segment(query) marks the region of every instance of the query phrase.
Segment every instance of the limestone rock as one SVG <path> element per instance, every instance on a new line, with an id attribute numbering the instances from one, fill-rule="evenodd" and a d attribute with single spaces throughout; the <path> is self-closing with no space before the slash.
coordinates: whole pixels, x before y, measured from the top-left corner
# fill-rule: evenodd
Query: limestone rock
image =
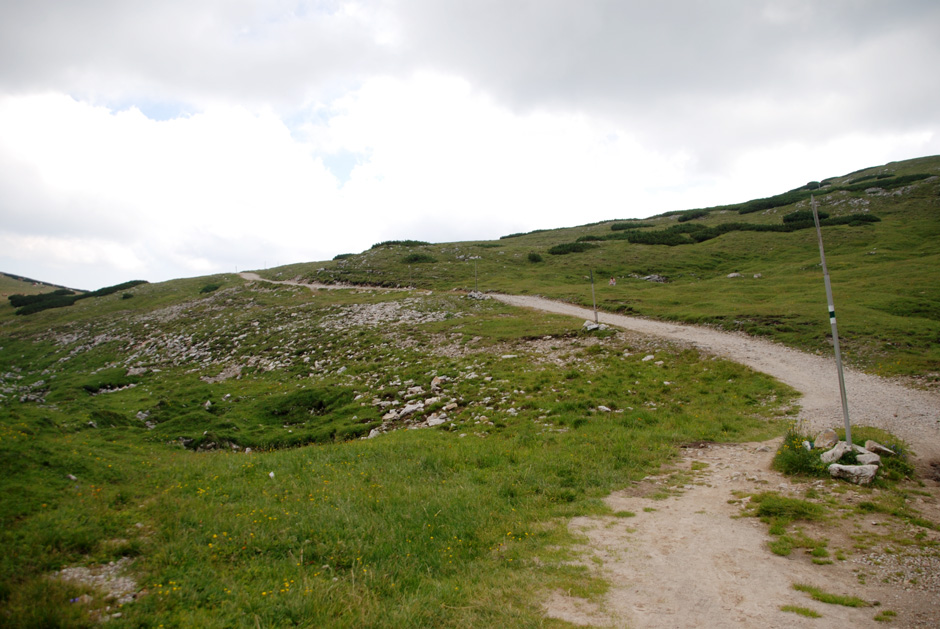
<path id="1" fill-rule="evenodd" d="M 436 414 L 432 414 L 427 421 L 427 426 L 432 427 L 437 426 L 443 424 L 447 421 L 446 417 L 440 416 Z"/>
<path id="2" fill-rule="evenodd" d="M 849 465 L 831 464 L 828 469 L 832 478 L 840 478 L 859 485 L 866 485 L 871 483 L 877 472 L 879 466 L 873 465 Z"/>
<path id="3" fill-rule="evenodd" d="M 861 465 L 873 465 L 880 466 L 881 459 L 879 455 L 871 452 L 866 452 L 858 455 L 856 459 L 857 463 Z"/>
<path id="4" fill-rule="evenodd" d="M 897 454 L 892 450 L 884 446 L 879 443 L 872 440 L 867 440 L 865 443 L 865 449 L 873 453 L 884 456 L 892 456 Z"/>
<path id="5" fill-rule="evenodd" d="M 818 435 L 814 441 L 814 444 L 816 448 L 830 449 L 838 443 L 838 436 L 834 430 L 829 429 L 822 432 Z"/>
<path id="6" fill-rule="evenodd" d="M 839 441 L 833 448 L 822 454 L 820 458 L 824 464 L 829 464 L 839 460 L 845 454 L 851 450 L 850 446 L 844 442 Z"/>

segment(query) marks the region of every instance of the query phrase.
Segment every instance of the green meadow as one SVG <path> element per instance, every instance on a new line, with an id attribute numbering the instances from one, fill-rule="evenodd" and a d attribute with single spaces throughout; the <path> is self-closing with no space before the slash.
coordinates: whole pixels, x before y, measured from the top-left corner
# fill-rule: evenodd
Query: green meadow
<path id="1" fill-rule="evenodd" d="M 315 291 L 224 275 L 134 286 L 26 314 L 0 303 L 0 537 L 0 624 L 13 627 L 93 626 L 105 618 L 116 627 L 263 627 L 568 626 L 544 617 L 541 603 L 555 590 L 589 598 L 602 596 L 607 585 L 580 561 L 566 521 L 577 515 L 609 513 L 601 498 L 660 469 L 687 442 L 761 440 L 785 434 L 795 392 L 763 375 L 683 347 L 614 330 L 583 331 L 580 320 L 525 311 L 463 294 L 468 290 L 537 294 L 591 305 L 590 274 L 594 273 L 599 308 L 747 331 L 812 351 L 827 351 L 828 324 L 814 231 L 732 231 L 698 242 L 658 246 L 619 239 L 579 241 L 596 246 L 575 253 L 549 254 L 554 246 L 631 230 L 611 230 L 612 222 L 475 243 L 389 243 L 335 260 L 260 271 L 266 278 L 411 286 L 413 290 L 353 289 Z M 938 184 L 934 175 L 881 193 L 824 190 L 870 174 L 865 170 L 813 189 L 830 217 L 863 210 L 881 221 L 823 227 L 849 361 L 872 372 L 905 376 L 927 386 L 937 379 L 940 294 L 937 287 Z M 679 213 L 645 220 L 639 234 L 697 221 L 710 228 L 731 221 L 775 225 L 807 203 L 803 200 L 741 215 L 740 208 L 715 208 L 682 223 Z M 120 602 L 89 586 L 54 577 L 65 566 L 100 566 L 123 560 L 136 598 Z M 938 172 L 940 158 L 926 158 L 870 170 L 902 175 Z M 641 279 L 656 273 L 665 284 Z"/>

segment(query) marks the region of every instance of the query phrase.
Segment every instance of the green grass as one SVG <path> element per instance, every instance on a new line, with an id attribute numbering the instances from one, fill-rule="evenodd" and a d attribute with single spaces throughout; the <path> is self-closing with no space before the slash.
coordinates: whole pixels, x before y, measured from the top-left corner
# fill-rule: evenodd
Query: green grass
<path id="1" fill-rule="evenodd" d="M 828 604 L 839 605 L 849 607 L 867 607 L 871 604 L 859 598 L 848 595 L 837 595 L 828 593 L 817 587 L 806 584 L 794 584 L 793 589 L 809 594 L 814 600 Z"/>
<path id="2" fill-rule="evenodd" d="M 580 514 L 609 514 L 602 497 L 672 460 L 682 442 L 762 440 L 782 432 L 781 408 L 792 398 L 792 390 L 738 365 L 618 333 L 581 334 L 581 321 L 447 295 L 342 291 L 315 293 L 303 288 L 247 283 L 232 275 L 136 286 L 132 301 L 113 295 L 86 299 L 71 308 L 23 317 L 0 315 L 4 333 L 0 354 L 0 542 L 11 551 L 0 556 L 0 620 L 23 619 L 25 624 L 80 626 L 107 603 L 99 597 L 81 608 L 69 602 L 84 590 L 47 579 L 66 565 L 95 565 L 132 556 L 131 574 L 148 594 L 121 609 L 123 624 L 151 626 L 483 626 L 545 626 L 541 603 L 554 588 L 597 598 L 608 585 L 576 562 L 566 519 Z M 433 429 L 395 431 L 372 439 L 358 439 L 382 423 L 382 401 L 401 406 L 410 387 L 423 386 L 427 400 L 434 375 L 447 378 L 426 412 L 440 412 L 453 399 L 447 422 Z M 662 367 L 641 360 L 650 350 L 667 359 Z M 45 401 L 19 401 L 28 391 Z M 220 288 L 203 294 L 207 282 Z"/>
<path id="3" fill-rule="evenodd" d="M 493 242 L 422 244 L 368 250 L 343 260 L 294 265 L 265 272 L 270 276 L 282 272 L 318 280 L 394 285 L 410 282 L 415 286 L 440 290 L 473 289 L 540 295 L 590 306 L 593 300 L 589 276 L 619 279 L 615 287 L 601 281 L 594 287 L 598 306 L 604 310 L 709 325 L 766 337 L 809 351 L 830 353 L 828 316 L 816 234 L 812 228 L 789 233 L 731 232 L 701 243 L 677 246 L 633 244 L 625 240 L 592 241 L 593 248 L 568 255 L 546 255 L 550 249 L 587 237 L 608 238 L 615 220 L 590 225 L 534 232 Z M 924 383 L 937 382 L 940 359 L 940 290 L 934 276 L 940 260 L 940 222 L 935 205 L 940 186 L 935 178 L 914 180 L 889 195 L 870 195 L 863 190 L 815 190 L 819 208 L 836 220 L 858 212 L 881 217 L 881 222 L 858 226 L 838 225 L 822 228 L 831 277 L 845 361 L 876 374 L 911 376 Z M 782 224 L 783 216 L 809 208 L 807 199 L 751 215 L 713 210 L 693 222 L 711 229 L 732 223 L 766 226 Z M 928 157 L 889 165 L 897 176 L 940 174 L 940 157 Z M 673 213 L 644 220 L 638 233 L 652 233 L 677 226 L 680 213 Z M 432 255 L 438 262 L 406 268 L 401 256 L 411 254 Z M 855 175 L 830 178 L 833 187 L 845 186 Z M 667 277 L 665 285 L 642 280 L 651 273 Z M 542 255 L 543 263 L 531 264 L 530 253 Z M 740 272 L 744 278 L 728 279 L 731 272 Z"/>
<path id="4" fill-rule="evenodd" d="M 780 607 L 781 611 L 793 613 L 810 618 L 820 618 L 823 616 L 812 609 L 804 607 L 791 605 L 785 605 Z"/>

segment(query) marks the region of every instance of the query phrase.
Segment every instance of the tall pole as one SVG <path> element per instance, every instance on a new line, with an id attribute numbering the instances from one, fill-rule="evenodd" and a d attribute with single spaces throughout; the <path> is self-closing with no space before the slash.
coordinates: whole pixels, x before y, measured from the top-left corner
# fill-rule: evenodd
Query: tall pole
<path id="1" fill-rule="evenodd" d="M 591 268 L 590 273 L 592 296 L 592 300 L 593 304 L 594 316 L 595 323 L 599 323 L 596 302 L 594 282 L 593 274 L 593 270 Z"/>
<path id="2" fill-rule="evenodd" d="M 815 199 L 811 196 L 812 211 L 817 232 L 827 298 L 829 315 L 833 338 L 840 390 L 846 437 L 845 442 L 852 445 L 850 423 L 839 340 L 830 279 L 825 257 L 820 224 Z"/>

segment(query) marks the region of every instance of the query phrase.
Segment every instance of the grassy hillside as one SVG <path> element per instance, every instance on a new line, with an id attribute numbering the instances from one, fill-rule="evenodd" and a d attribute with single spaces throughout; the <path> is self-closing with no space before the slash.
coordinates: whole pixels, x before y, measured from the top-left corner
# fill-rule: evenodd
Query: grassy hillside
<path id="1" fill-rule="evenodd" d="M 0 558 L 0 612 L 5 626 L 80 626 L 117 612 L 114 623 L 136 626 L 544 626 L 538 601 L 554 588 L 596 595 L 605 587 L 572 562 L 563 517 L 606 511 L 599 498 L 667 462 L 683 441 L 760 439 L 780 432 L 790 391 L 739 366 L 618 333 L 579 333 L 580 321 L 518 312 L 497 302 L 421 292 L 323 291 L 247 283 L 233 275 L 133 287 L 131 300 L 115 294 L 25 316 L 0 315 L 0 538 L 7 551 Z M 129 556 L 138 599 L 121 607 L 87 587 L 47 578 L 65 565 L 100 565 Z M 382 418 L 420 400 L 423 408 L 396 421 Z M 383 434 L 363 441 L 374 428 Z"/>
<path id="2" fill-rule="evenodd" d="M 48 284 L 20 276 L 0 272 L 0 309 L 9 305 L 8 300 L 8 296 L 13 294 L 32 295 L 55 291 L 53 290 L 66 288 L 65 287 Z"/>
<path id="3" fill-rule="evenodd" d="M 117 626 L 356 626 L 565 626 L 542 617 L 541 601 L 555 590 L 596 598 L 607 586 L 576 560 L 566 518 L 608 512 L 601 497 L 668 464 L 681 444 L 700 440 L 745 441 L 783 434 L 794 392 L 758 373 L 690 350 L 611 330 L 584 333 L 578 320 L 517 310 L 450 290 L 474 287 L 474 262 L 480 289 L 536 293 L 589 303 L 586 275 L 618 277 L 616 288 L 598 283 L 598 298 L 609 309 L 737 327 L 757 326 L 792 343 L 824 347 L 825 314 L 812 232 L 771 233 L 735 231 L 695 244 L 666 247 L 603 239 L 586 252 L 552 256 L 551 246 L 615 232 L 608 223 L 478 243 L 435 245 L 390 244 L 342 260 L 270 270 L 272 276 L 412 284 L 438 291 L 312 290 L 253 282 L 226 275 L 141 285 L 23 316 L 0 306 L 0 544 L 0 624 L 13 627 L 93 626 L 102 618 Z M 837 301 L 857 361 L 876 337 L 894 372 L 927 373 L 936 348 L 936 319 L 928 316 L 934 288 L 937 182 L 923 178 L 890 197 L 852 193 L 822 201 L 832 216 L 851 203 L 867 207 L 882 222 L 825 228 Z M 55 578 L 66 565 L 101 570 L 113 560 L 131 582 L 110 598 L 87 583 Z M 730 220 L 773 224 L 794 207 L 743 215 L 719 208 L 694 221 L 713 226 Z M 872 336 L 870 322 L 852 322 L 852 312 L 881 317 L 882 337 Z M 649 219 L 648 232 L 680 223 L 674 215 Z M 906 269 L 905 281 L 880 279 L 879 269 Z M 937 168 L 935 159 L 904 165 L 918 172 Z M 667 277 L 664 285 L 633 278 L 654 273 Z"/>
<path id="4" fill-rule="evenodd" d="M 750 229 L 782 227 L 786 215 L 810 209 L 808 194 L 814 194 L 820 211 L 829 215 L 828 223 L 858 217 L 881 221 L 825 226 L 823 231 L 844 353 L 849 363 L 878 374 L 915 376 L 936 383 L 940 369 L 940 157 L 927 157 L 863 170 L 767 199 L 721 207 L 673 213 L 639 221 L 619 221 L 519 235 L 490 242 L 381 246 L 331 262 L 293 265 L 267 271 L 269 277 L 301 276 L 309 280 L 414 286 L 441 290 L 462 289 L 537 294 L 591 306 L 590 272 L 595 276 L 598 306 L 606 310 L 670 320 L 707 324 L 764 336 L 814 352 L 830 352 L 829 324 L 816 233 L 809 222 L 797 231 L 731 231 L 697 243 L 691 237 L 735 223 Z M 638 244 L 624 240 L 600 240 L 634 232 L 611 228 L 640 224 L 635 233 L 664 235 L 689 243 L 674 246 Z M 553 256 L 551 248 L 573 243 L 592 247 L 584 251 Z M 666 278 L 665 284 L 643 280 L 652 274 Z M 608 286 L 609 277 L 616 277 L 617 286 Z M 752 211 L 777 202 L 783 205 Z"/>

